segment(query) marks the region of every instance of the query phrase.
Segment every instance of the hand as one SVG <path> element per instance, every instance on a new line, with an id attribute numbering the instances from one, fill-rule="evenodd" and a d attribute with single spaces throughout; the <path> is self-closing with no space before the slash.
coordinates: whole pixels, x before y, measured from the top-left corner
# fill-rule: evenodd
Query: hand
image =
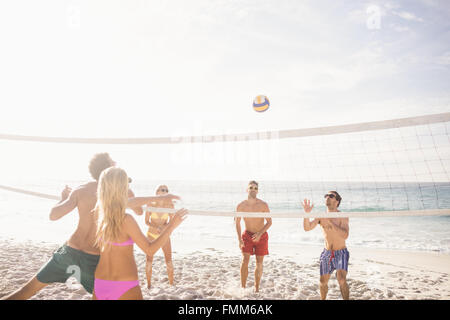
<path id="1" fill-rule="evenodd" d="M 170 221 L 170 223 L 174 229 L 180 225 L 182 221 L 184 221 L 188 212 L 188 210 L 183 208 L 183 209 L 178 210 L 173 216 Z"/>
<path id="2" fill-rule="evenodd" d="M 312 210 L 314 206 L 315 205 L 311 204 L 310 200 L 304 199 L 303 203 L 302 204 L 302 205 L 304 209 L 305 213 L 310 213 Z"/>
<path id="3" fill-rule="evenodd" d="M 261 236 L 260 232 L 257 232 L 252 235 L 252 240 L 255 242 L 259 242 L 260 239 L 262 235 Z"/>
<path id="4" fill-rule="evenodd" d="M 61 193 L 61 200 L 63 201 L 67 199 L 72 191 L 72 190 L 67 184 L 64 189 Z"/>
<path id="5" fill-rule="evenodd" d="M 239 248 L 241 251 L 244 246 L 244 244 L 243 240 L 239 239 Z"/>

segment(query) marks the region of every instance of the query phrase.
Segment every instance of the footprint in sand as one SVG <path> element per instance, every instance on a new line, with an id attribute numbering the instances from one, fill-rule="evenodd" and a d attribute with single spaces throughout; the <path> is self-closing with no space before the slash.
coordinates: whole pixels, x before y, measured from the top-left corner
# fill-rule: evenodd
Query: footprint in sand
<path id="1" fill-rule="evenodd" d="M 293 299 L 300 300 L 305 300 L 307 299 L 307 295 L 303 294 L 299 294 Z"/>
<path id="2" fill-rule="evenodd" d="M 308 296 L 310 293 L 310 291 L 304 290 L 303 289 L 300 293 L 301 295 Z"/>

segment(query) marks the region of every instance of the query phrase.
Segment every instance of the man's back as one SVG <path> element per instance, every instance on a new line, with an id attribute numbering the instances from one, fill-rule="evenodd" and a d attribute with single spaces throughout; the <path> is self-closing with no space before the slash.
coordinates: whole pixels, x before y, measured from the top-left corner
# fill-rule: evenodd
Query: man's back
<path id="1" fill-rule="evenodd" d="M 79 214 L 79 220 L 77 228 L 69 240 L 67 244 L 71 247 L 90 254 L 99 254 L 99 249 L 94 247 L 97 224 L 96 216 L 93 212 L 97 199 L 96 193 L 97 189 L 97 182 L 90 182 L 80 186 L 73 191 L 72 194 Z"/>
<path id="2" fill-rule="evenodd" d="M 70 195 L 67 202 L 62 205 L 66 207 L 62 210 L 66 210 L 63 215 L 77 207 L 79 215 L 79 220 L 77 228 L 70 238 L 67 244 L 69 246 L 89 254 L 99 255 L 100 253 L 99 249 L 94 246 L 97 229 L 97 215 L 93 212 L 97 201 L 97 187 L 98 183 L 96 182 L 89 182 L 76 188 Z M 142 214 L 142 210 L 139 206 L 138 208 L 131 208 L 138 214 Z M 134 193 L 129 188 L 128 195 L 130 197 L 134 197 Z"/>

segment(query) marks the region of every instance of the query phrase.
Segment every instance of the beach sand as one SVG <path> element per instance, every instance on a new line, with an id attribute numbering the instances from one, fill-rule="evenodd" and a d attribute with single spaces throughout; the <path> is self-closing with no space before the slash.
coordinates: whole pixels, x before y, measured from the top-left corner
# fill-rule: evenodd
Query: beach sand
<path id="1" fill-rule="evenodd" d="M 179 247 L 173 253 L 173 260 L 175 271 L 175 286 L 168 285 L 164 259 L 161 250 L 155 255 L 153 266 L 152 288 L 147 290 L 145 276 L 145 257 L 141 250 L 135 247 L 135 255 L 138 266 L 140 282 L 144 299 L 299 299 L 304 300 L 319 299 L 319 265 L 318 258 L 323 248 L 319 246 L 290 247 L 271 245 L 270 255 L 265 257 L 260 293 L 253 293 L 255 258 L 251 257 L 247 289 L 240 289 L 240 255 L 237 248 L 234 254 L 229 250 L 202 247 L 199 251 Z M 349 272 L 347 276 L 351 299 L 450 299 L 450 255 L 436 253 L 399 251 L 358 248 L 349 248 L 350 254 Z M 12 239 L 0 240 L 0 297 L 5 296 L 25 284 L 51 256 L 53 251 L 60 246 L 56 244 L 31 242 L 18 242 Z M 91 299 L 91 295 L 78 286 L 73 277 L 64 284 L 51 284 L 31 299 L 40 300 Z M 334 272 L 330 280 L 328 299 L 341 299 L 339 288 Z"/>

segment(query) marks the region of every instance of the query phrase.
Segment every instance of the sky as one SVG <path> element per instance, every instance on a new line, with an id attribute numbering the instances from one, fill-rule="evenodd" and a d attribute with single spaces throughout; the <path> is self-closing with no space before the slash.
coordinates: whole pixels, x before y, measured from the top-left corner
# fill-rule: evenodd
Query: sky
<path id="1" fill-rule="evenodd" d="M 32 1 L 0 1 L 0 133 L 40 136 L 75 137 L 147 137 L 292 129 L 391 119 L 450 111 L 450 4 L 444 0 L 386 1 L 256 1 L 172 0 L 82 1 L 78 0 Z M 175 164 L 165 147 L 132 148 L 77 146 L 64 146 L 52 144 L 24 144 L 0 141 L 4 157 L 0 174 L 15 176 L 24 170 L 32 175 L 36 168 L 55 169 L 58 177 L 64 178 L 64 165 L 78 167 L 71 174 L 86 173 L 85 165 L 92 152 L 113 150 L 125 166 L 137 166 L 137 175 L 146 166 Z M 252 110 L 252 100 L 258 94 L 265 94 L 271 102 L 270 109 L 262 114 Z M 28 171 L 24 168 L 31 159 L 34 164 Z M 191 175 L 196 176 L 201 168 L 197 168 Z"/>

